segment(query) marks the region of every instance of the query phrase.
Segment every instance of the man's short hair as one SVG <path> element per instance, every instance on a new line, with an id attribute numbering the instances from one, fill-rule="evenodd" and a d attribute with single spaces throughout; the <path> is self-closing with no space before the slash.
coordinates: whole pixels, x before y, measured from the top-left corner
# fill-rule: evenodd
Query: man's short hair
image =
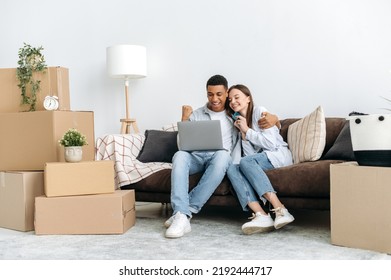
<path id="1" fill-rule="evenodd" d="M 207 82 L 206 85 L 206 89 L 209 86 L 214 86 L 223 85 L 227 90 L 228 88 L 228 82 L 226 78 L 224 76 L 220 75 L 215 75 L 211 77 L 210 77 Z"/>

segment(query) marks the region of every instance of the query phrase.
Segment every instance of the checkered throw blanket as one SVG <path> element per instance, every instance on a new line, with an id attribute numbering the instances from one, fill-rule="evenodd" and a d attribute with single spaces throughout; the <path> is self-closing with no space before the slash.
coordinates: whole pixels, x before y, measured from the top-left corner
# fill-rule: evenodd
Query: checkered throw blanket
<path id="1" fill-rule="evenodd" d="M 167 169 L 171 169 L 172 164 L 168 163 L 156 162 L 143 163 L 136 159 L 143 146 L 145 139 L 145 135 L 141 134 L 112 134 L 97 138 L 96 145 L 96 160 L 114 160 L 116 188 L 137 182 L 160 170 Z"/>

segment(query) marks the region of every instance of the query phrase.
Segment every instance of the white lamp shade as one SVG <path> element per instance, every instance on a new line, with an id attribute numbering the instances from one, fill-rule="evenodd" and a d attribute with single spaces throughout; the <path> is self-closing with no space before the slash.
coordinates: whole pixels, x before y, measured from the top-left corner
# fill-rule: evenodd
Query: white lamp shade
<path id="1" fill-rule="evenodd" d="M 142 78 L 146 77 L 147 73 L 146 68 L 146 48 L 142 46 L 136 45 L 116 45 L 107 48 L 106 59 L 108 75 L 113 78 L 128 79 L 135 79 Z"/>

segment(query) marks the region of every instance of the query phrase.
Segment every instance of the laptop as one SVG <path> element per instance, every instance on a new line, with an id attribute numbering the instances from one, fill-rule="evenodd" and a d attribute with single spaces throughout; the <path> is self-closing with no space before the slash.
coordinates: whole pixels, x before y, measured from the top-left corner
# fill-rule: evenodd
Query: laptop
<path id="1" fill-rule="evenodd" d="M 222 150 L 224 149 L 223 144 L 220 120 L 207 120 L 205 121 L 190 121 L 178 122 L 178 149 L 182 151 L 211 151 Z"/>

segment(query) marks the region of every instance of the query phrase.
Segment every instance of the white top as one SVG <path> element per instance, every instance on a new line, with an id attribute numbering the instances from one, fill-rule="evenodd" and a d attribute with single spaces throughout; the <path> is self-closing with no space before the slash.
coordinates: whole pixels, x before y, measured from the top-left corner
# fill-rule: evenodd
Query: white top
<path id="1" fill-rule="evenodd" d="M 252 118 L 252 128 L 249 128 L 246 134 L 246 141 L 242 140 L 242 144 L 244 155 L 251 155 L 257 153 L 262 149 L 266 154 L 271 163 L 275 168 L 290 165 L 293 163 L 292 158 L 292 154 L 288 148 L 288 144 L 285 142 L 280 134 L 277 125 L 267 129 L 260 129 L 258 125 L 258 121 L 261 117 L 263 112 L 267 112 L 266 108 L 259 106 L 254 106 Z"/>
<path id="2" fill-rule="evenodd" d="M 225 111 L 217 112 L 207 109 L 208 112 L 212 120 L 220 120 L 222 133 L 223 143 L 224 148 L 229 151 L 231 151 L 232 147 L 232 143 L 233 129 L 232 122 L 230 122 Z"/>

